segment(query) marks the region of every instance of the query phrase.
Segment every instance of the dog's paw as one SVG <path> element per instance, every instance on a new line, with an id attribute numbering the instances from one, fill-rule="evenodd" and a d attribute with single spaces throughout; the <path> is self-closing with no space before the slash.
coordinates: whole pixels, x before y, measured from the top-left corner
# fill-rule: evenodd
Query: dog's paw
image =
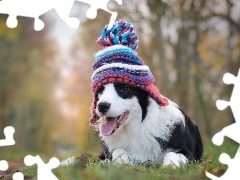
<path id="1" fill-rule="evenodd" d="M 171 166 L 175 168 L 176 167 L 180 167 L 182 165 L 187 163 L 188 161 L 188 160 L 183 154 L 173 153 L 175 152 L 171 152 L 167 153 L 164 157 L 163 164 L 163 166 Z"/>
<path id="2" fill-rule="evenodd" d="M 112 158 L 113 162 L 117 163 L 118 164 L 130 164 L 129 158 L 128 157 L 124 149 L 120 148 L 118 148 L 114 150 L 112 154 Z"/>

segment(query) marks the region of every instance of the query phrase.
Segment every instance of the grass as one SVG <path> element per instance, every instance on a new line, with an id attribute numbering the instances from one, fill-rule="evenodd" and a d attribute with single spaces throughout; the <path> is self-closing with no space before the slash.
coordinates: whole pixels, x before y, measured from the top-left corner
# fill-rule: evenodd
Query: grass
<path id="1" fill-rule="evenodd" d="M 205 170 L 217 176 L 221 176 L 227 170 L 227 165 L 222 165 L 218 160 L 219 156 L 223 151 L 230 155 L 231 158 L 233 158 L 237 151 L 238 145 L 232 141 L 225 140 L 223 145 L 218 147 L 212 144 L 205 147 L 205 151 L 203 159 L 200 163 L 191 163 L 181 167 L 175 169 L 171 167 L 164 167 L 160 165 L 153 167 L 154 166 L 147 167 L 142 165 L 136 166 L 127 165 L 117 166 L 110 163 L 97 162 L 91 157 L 85 167 L 71 167 L 73 166 L 65 167 L 59 167 L 52 172 L 61 180 L 114 180 L 130 180 L 134 179 L 141 180 L 152 180 L 156 179 L 165 180 L 201 180 L 208 179 L 205 174 Z M 36 176 L 37 172 L 36 166 L 34 167 L 22 168 L 20 171 L 24 173 L 24 174 Z"/>

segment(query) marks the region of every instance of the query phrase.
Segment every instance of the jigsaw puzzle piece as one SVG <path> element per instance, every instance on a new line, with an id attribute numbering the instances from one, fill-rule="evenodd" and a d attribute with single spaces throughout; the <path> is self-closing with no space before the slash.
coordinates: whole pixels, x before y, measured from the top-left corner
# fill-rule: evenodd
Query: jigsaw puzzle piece
<path id="1" fill-rule="evenodd" d="M 230 97 L 231 109 L 232 110 L 235 120 L 235 121 L 240 123 L 240 115 L 239 108 L 240 92 L 239 94 L 240 90 L 240 68 L 239 70 L 238 75 L 236 78 L 235 76 L 231 78 L 232 83 L 234 84 L 234 88 L 233 89 L 231 99 Z"/>
<path id="2" fill-rule="evenodd" d="M 240 173 L 239 169 L 240 165 L 240 147 L 237 151 L 237 152 L 234 158 L 232 160 L 229 155 L 225 154 L 226 153 L 221 154 L 220 159 L 220 160 L 223 164 L 227 164 L 229 167 L 228 171 L 229 175 L 232 175 L 234 173 L 236 179 L 240 179 Z"/>
<path id="3" fill-rule="evenodd" d="M 80 24 L 80 20 L 78 20 L 78 19 L 73 17 L 71 18 L 67 16 L 62 15 L 58 15 L 62 18 L 61 19 L 65 21 L 69 27 L 73 29 L 77 29 L 78 28 Z"/>
<path id="4" fill-rule="evenodd" d="M 18 24 L 17 16 L 13 15 L 9 15 L 8 19 L 7 17 L 6 25 L 10 28 L 16 28 Z M 45 25 L 44 22 L 40 19 L 38 18 L 40 17 L 35 17 L 34 20 L 34 29 L 37 31 L 39 31 L 43 29 Z"/>
<path id="5" fill-rule="evenodd" d="M 35 17 L 34 20 L 34 28 L 37 32 L 38 31 L 42 30 L 45 26 L 44 22 L 40 19 L 38 18 L 40 17 Z"/>
<path id="6" fill-rule="evenodd" d="M 15 28 L 18 24 L 17 16 L 29 17 L 34 18 L 34 24 L 35 30 L 40 30 L 44 27 L 44 23 L 39 18 L 39 16 L 50 10 L 52 5 L 51 3 L 48 3 L 48 5 L 46 5 L 47 0 L 42 0 L 45 2 L 40 1 L 40 3 L 44 3 L 40 5 L 38 1 L 26 0 L 19 1 L 15 0 L 2 0 L 0 3 L 0 13 L 4 14 L 8 14 L 9 16 L 7 19 L 6 23 L 9 28 Z"/>
<path id="7" fill-rule="evenodd" d="M 235 84 L 235 83 L 237 79 L 233 74 L 229 73 L 225 73 L 223 77 L 223 82 L 226 84 Z"/>
<path id="8" fill-rule="evenodd" d="M 220 178 L 210 173 L 206 172 L 205 171 L 205 175 L 212 180 L 219 180 Z"/>
<path id="9" fill-rule="evenodd" d="M 7 146 L 14 145 L 15 143 L 13 136 L 15 131 L 15 130 L 12 126 L 8 126 L 4 128 L 4 131 L 5 139 L 0 140 L 0 146 Z"/>
<path id="10" fill-rule="evenodd" d="M 44 23 L 39 17 L 48 11 L 52 9 L 55 9 L 59 15 L 69 26 L 73 28 L 77 28 L 79 25 L 79 20 L 76 18 L 70 18 L 69 16 L 74 0 L 43 0 L 39 1 L 27 0 L 3 0 L 1 1 L 0 2 L 0 13 L 5 14 L 9 14 L 9 16 L 6 23 L 8 27 L 13 28 L 15 28 L 18 24 L 17 16 L 20 16 L 34 18 L 34 28 L 37 32 L 41 30 L 45 27 Z"/>
<path id="11" fill-rule="evenodd" d="M 9 28 L 13 28 L 17 27 L 18 23 L 17 16 L 12 15 L 8 15 L 10 16 L 7 18 L 6 24 Z"/>
<path id="12" fill-rule="evenodd" d="M 65 21 L 68 25 L 70 27 L 74 29 L 78 28 L 80 23 L 79 19 L 73 17 L 69 17 L 69 15 L 70 13 L 75 0 L 58 0 L 55 6 L 55 9 L 61 19 Z"/>
<path id="13" fill-rule="evenodd" d="M 228 137 L 237 142 L 240 144 L 240 138 L 239 133 L 240 127 L 240 123 L 236 123 L 232 124 L 224 128 L 219 132 L 214 135 L 212 139 L 212 141 L 214 144 L 219 146 L 222 145 L 222 144 L 224 140 L 224 136 Z"/>
<path id="14" fill-rule="evenodd" d="M 225 153 L 222 153 L 219 158 L 219 161 L 223 164 L 229 165 L 231 161 L 231 159 L 229 155 Z"/>
<path id="15" fill-rule="evenodd" d="M 223 110 L 228 106 L 230 106 L 234 117 L 236 122 L 240 122 L 239 104 L 240 96 L 240 70 L 239 68 L 238 76 L 235 76 L 230 73 L 225 73 L 223 77 L 223 82 L 226 84 L 234 84 L 234 86 L 231 97 L 229 102 L 222 100 L 218 100 L 216 101 L 216 105 L 219 110 Z"/>
<path id="16" fill-rule="evenodd" d="M 97 10 L 100 9 L 101 9 L 111 14 L 111 17 L 109 22 L 108 29 L 111 29 L 116 19 L 118 13 L 116 12 L 110 11 L 107 6 L 109 1 L 111 0 L 77 0 L 79 1 L 90 5 L 90 8 L 87 10 L 86 15 L 89 19 L 95 19 L 97 15 Z M 122 0 L 115 0 L 120 6 L 123 3 Z"/>
<path id="17" fill-rule="evenodd" d="M 12 9 L 11 5 L 12 7 L 11 3 L 7 2 L 6 0 L 2 0 L 1 2 L 0 0 L 0 14 L 7 14 L 10 16 L 7 19 L 6 23 L 9 28 L 15 28 L 18 24 L 17 15 L 10 9 Z M 12 0 L 8 0 L 10 1 Z"/>
<path id="18" fill-rule="evenodd" d="M 4 0 L 0 1 L 0 13 L 4 14 L 8 14 L 9 16 L 7 19 L 6 23 L 9 28 L 15 28 L 18 24 L 17 16 L 27 17 L 34 18 L 34 29 L 37 31 L 42 30 L 44 27 L 44 23 L 43 21 L 39 19 L 39 17 L 48 11 L 54 8 L 55 3 L 56 5 L 56 0 L 43 0 L 39 1 L 25 0 L 20 1 L 16 0 Z"/>
<path id="19" fill-rule="evenodd" d="M 43 0 L 39 1 L 27 0 L 2 0 L 0 3 L 0 13 L 9 15 L 6 22 L 7 26 L 11 28 L 15 28 L 18 24 L 17 16 L 20 16 L 34 18 L 34 30 L 38 31 L 42 30 L 45 26 L 43 21 L 39 17 L 51 9 L 55 9 L 61 19 L 65 21 L 70 27 L 75 29 L 79 26 L 80 22 L 77 18 L 69 17 L 69 15 L 75 0 Z M 86 13 L 86 16 L 91 19 L 96 18 L 98 9 L 101 9 L 111 14 L 111 16 L 108 28 L 109 30 L 113 25 L 114 21 L 115 21 L 117 16 L 117 12 L 113 12 L 108 9 L 107 5 L 110 0 L 76 0 L 90 5 L 90 7 Z M 114 0 L 120 5 L 123 3 L 122 0 Z"/>
<path id="20" fill-rule="evenodd" d="M 225 73 L 223 77 L 223 82 L 226 84 L 234 84 L 236 81 L 236 77 L 230 73 Z M 219 110 L 223 110 L 228 106 L 230 106 L 230 102 L 222 100 L 217 100 L 216 103 L 216 105 Z"/>
<path id="21" fill-rule="evenodd" d="M 13 179 L 14 180 L 24 180 L 24 176 L 21 172 L 18 172 L 14 173 L 12 177 Z"/>
<path id="22" fill-rule="evenodd" d="M 224 164 L 228 165 L 228 169 L 225 173 L 225 174 L 221 176 L 221 179 L 225 180 L 234 179 L 238 180 L 239 178 L 240 180 L 240 173 L 239 169 L 240 165 L 240 148 L 239 148 L 234 158 L 232 160 L 229 155 L 225 153 L 222 153 L 219 158 L 220 162 L 223 164 Z M 234 178 L 233 177 L 234 174 Z"/>
<path id="23" fill-rule="evenodd" d="M 53 169 L 57 168 L 60 164 L 60 161 L 56 158 L 55 157 L 51 158 L 49 162 L 46 165 L 43 161 L 38 155 L 34 157 L 35 156 L 27 155 L 24 159 L 24 163 L 28 166 L 33 166 L 31 165 L 37 164 L 38 168 L 37 175 L 38 173 L 38 180 L 44 180 L 49 179 L 54 180 L 58 180 L 58 178 L 52 173 L 52 169 Z"/>
<path id="24" fill-rule="evenodd" d="M 223 82 L 226 84 L 234 84 L 234 86 L 231 97 L 229 102 L 222 100 L 220 100 L 216 101 L 216 105 L 219 110 L 223 110 L 224 109 L 229 105 L 233 113 L 236 123 L 234 123 L 224 128 L 219 132 L 213 136 L 212 141 L 214 144 L 219 146 L 223 144 L 224 138 L 224 136 L 228 137 L 240 144 L 240 138 L 239 134 L 240 128 L 240 115 L 239 111 L 240 89 L 240 70 L 239 68 L 238 76 L 235 77 L 235 76 L 229 73 L 225 73 L 223 77 Z M 228 166 L 228 170 L 221 177 L 217 177 L 207 172 L 205 172 L 206 176 L 213 180 L 219 180 L 217 179 L 226 180 L 233 179 L 233 178 L 237 180 L 240 179 L 240 173 L 239 169 L 240 165 L 240 146 L 233 160 L 231 159 L 229 155 L 225 153 L 222 153 L 219 158 L 219 161 L 223 164 L 229 165 Z"/>
<path id="25" fill-rule="evenodd" d="M 0 163 L 0 171 L 6 171 L 8 168 L 8 162 L 5 160 L 1 160 Z"/>
<path id="26" fill-rule="evenodd" d="M 216 103 L 216 105 L 219 110 L 223 110 L 226 109 L 227 106 L 230 106 L 230 103 L 224 100 L 217 100 Z"/>
<path id="27" fill-rule="evenodd" d="M 221 177 L 217 177 L 214 175 L 207 172 L 205 172 L 206 176 L 211 179 L 214 180 L 227 180 L 232 179 L 236 180 L 240 179 L 240 173 L 239 169 L 240 165 L 240 148 L 239 148 L 234 158 L 232 160 L 229 155 L 225 153 L 222 153 L 219 158 L 219 161 L 223 164 L 224 164 L 228 165 L 228 169 Z M 234 178 L 233 176 L 234 174 Z"/>

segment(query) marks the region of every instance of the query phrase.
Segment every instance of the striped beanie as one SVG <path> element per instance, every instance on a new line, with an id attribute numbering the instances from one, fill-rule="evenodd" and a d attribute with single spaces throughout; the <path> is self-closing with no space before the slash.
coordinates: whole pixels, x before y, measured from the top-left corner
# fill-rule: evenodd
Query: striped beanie
<path id="1" fill-rule="evenodd" d="M 92 104 L 91 105 L 91 113 L 90 124 L 96 125 L 98 117 L 95 112 L 96 106 L 98 99 L 98 95 L 97 95 L 99 88 L 106 84 L 118 82 L 119 83 L 125 83 L 135 87 L 137 87 L 149 92 L 149 95 L 161 106 L 168 106 L 168 100 L 162 96 L 157 88 L 153 83 L 154 81 L 154 77 L 151 72 L 148 66 L 144 65 L 144 63 L 142 59 L 138 57 L 136 50 L 138 46 L 138 42 L 135 30 L 132 24 L 120 20 L 115 22 L 112 28 L 108 30 L 108 26 L 105 27 L 97 41 L 96 41 L 99 45 L 104 47 L 104 49 L 97 52 L 94 56 L 95 61 L 93 65 L 92 83 L 91 86 L 94 95 Z"/>

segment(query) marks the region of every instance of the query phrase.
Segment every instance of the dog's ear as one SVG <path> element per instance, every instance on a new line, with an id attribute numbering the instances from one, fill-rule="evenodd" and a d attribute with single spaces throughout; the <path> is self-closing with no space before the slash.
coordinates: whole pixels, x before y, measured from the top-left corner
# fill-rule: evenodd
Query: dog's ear
<path id="1" fill-rule="evenodd" d="M 149 96 L 149 93 L 146 91 L 140 88 L 137 89 L 139 89 L 138 100 L 140 105 L 142 109 L 142 121 L 144 120 L 147 114 L 147 110 L 149 105 L 149 98 L 148 100 Z"/>

